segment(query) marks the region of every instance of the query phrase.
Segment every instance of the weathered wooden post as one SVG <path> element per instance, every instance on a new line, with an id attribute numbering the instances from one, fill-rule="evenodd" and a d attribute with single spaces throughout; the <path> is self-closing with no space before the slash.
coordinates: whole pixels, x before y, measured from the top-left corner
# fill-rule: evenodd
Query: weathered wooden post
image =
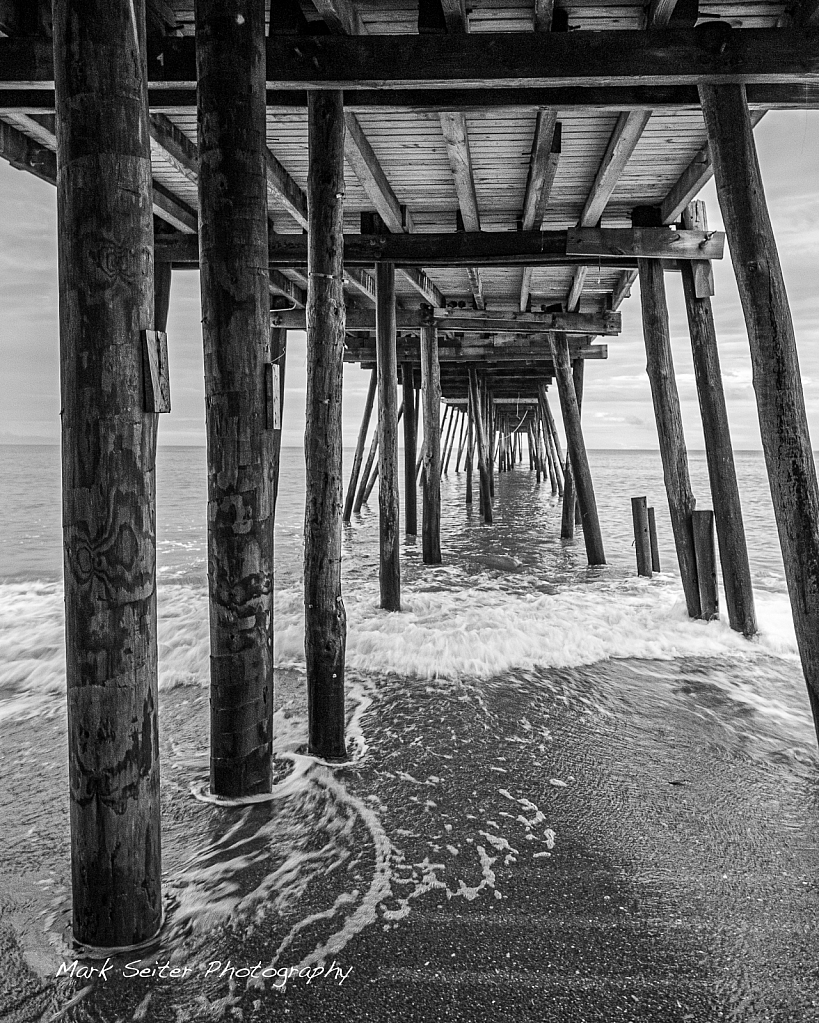
<path id="1" fill-rule="evenodd" d="M 579 505 L 577 501 L 571 470 L 570 459 L 567 458 L 564 479 L 564 495 L 561 525 L 561 539 L 572 539 L 574 535 L 574 526 L 581 523 L 581 517 Z M 585 360 L 578 358 L 572 361 L 572 374 L 574 387 L 578 405 L 578 409 L 582 414 L 582 406 Z"/>
<path id="2" fill-rule="evenodd" d="M 681 578 L 689 617 L 699 618 L 700 607 L 691 516 L 695 506 L 695 500 L 691 489 L 679 399 L 674 372 L 662 263 L 658 260 L 642 258 L 638 260 L 644 338 L 647 357 L 647 368 L 655 413 L 665 483 Z M 639 206 L 633 213 L 634 226 L 656 226 L 660 219 L 659 210 Z"/>
<path id="3" fill-rule="evenodd" d="M 692 514 L 692 524 L 697 562 L 697 573 L 701 611 L 700 617 L 708 621 L 719 617 L 718 594 L 716 567 L 716 556 L 714 540 L 714 513 L 710 510 L 695 510 Z"/>
<path id="4" fill-rule="evenodd" d="M 466 478 L 465 495 L 465 504 L 470 507 L 473 503 L 473 494 L 472 490 L 474 457 L 475 440 L 474 419 L 474 411 L 472 405 L 471 388 L 467 385 L 467 445 L 465 465 Z"/>
<path id="5" fill-rule="evenodd" d="M 437 564 L 441 562 L 440 534 L 440 510 L 441 502 L 440 489 L 441 467 L 440 440 L 440 411 L 441 391 L 437 328 L 433 326 L 422 326 L 420 336 L 421 370 L 424 427 L 424 463 L 422 503 L 422 555 L 424 564 Z"/>
<path id="6" fill-rule="evenodd" d="M 794 331 L 778 254 L 767 208 L 743 85 L 700 86 L 700 97 L 713 159 L 717 190 L 748 331 L 760 427 L 799 649 L 819 738 L 819 490 L 809 434 Z"/>
<path id="7" fill-rule="evenodd" d="M 273 463 L 272 467 L 273 481 L 274 519 L 278 488 L 281 452 L 282 427 L 284 411 L 285 381 L 287 338 L 287 329 L 275 327 L 271 329 L 270 346 L 270 354 L 271 366 L 278 366 L 279 396 L 279 426 L 273 428 Z"/>
<path id="8" fill-rule="evenodd" d="M 697 276 L 698 268 L 690 261 L 681 261 L 681 273 L 690 333 L 696 382 L 703 427 L 709 476 L 729 620 L 732 629 L 749 636 L 757 632 L 752 583 L 733 453 L 710 297 L 713 290 L 709 264 L 702 267 L 707 272 Z M 704 202 L 694 202 L 683 213 L 683 224 L 687 229 L 708 230 Z"/>
<path id="9" fill-rule="evenodd" d="M 390 611 L 401 611 L 398 465 L 396 323 L 395 288 L 395 269 L 393 263 L 377 262 L 376 267 L 376 343 L 378 378 L 379 413 L 378 418 L 379 444 L 378 457 L 380 548 L 380 579 L 381 607 Z M 406 419 L 407 411 L 405 402 L 404 413 Z"/>
<path id="10" fill-rule="evenodd" d="M 162 915 L 157 675 L 155 489 L 156 414 L 145 410 L 143 380 L 143 331 L 155 329 L 153 243 L 144 0 L 111 0 L 82 3 L 54 0 L 53 13 L 58 160 L 58 226 L 62 424 L 63 524 L 69 773 L 74 939 L 89 945 L 119 947 L 145 942 L 158 932 Z"/>
<path id="11" fill-rule="evenodd" d="M 305 642 L 308 694 L 309 752 L 326 759 L 345 759 L 345 689 L 346 614 L 341 592 L 342 502 L 342 396 L 345 311 L 343 288 L 343 222 L 345 129 L 342 92 L 329 90 L 308 92 L 308 245 L 306 474 L 305 551 L 304 560 Z"/>
<path id="12" fill-rule="evenodd" d="M 645 497 L 635 497 L 631 499 L 633 524 L 638 575 L 650 578 L 652 574 L 652 552 L 647 502 Z"/>
<path id="13" fill-rule="evenodd" d="M 417 432 L 415 397 L 412 366 L 408 363 L 402 363 L 402 384 L 404 403 L 404 435 L 405 531 L 406 535 L 417 536 L 417 495 L 415 479 L 415 463 Z"/>
<path id="14" fill-rule="evenodd" d="M 349 523 L 353 509 L 354 501 L 359 479 L 365 444 L 375 397 L 377 378 L 377 373 L 374 368 L 371 373 L 362 420 L 359 432 L 344 506 L 343 521 Z"/>
<path id="15" fill-rule="evenodd" d="M 367 489 L 375 461 L 378 444 L 378 430 L 376 429 L 372 439 L 371 444 L 365 464 L 361 475 L 357 493 L 353 507 L 353 513 L 359 514 L 365 499 L 365 493 L 368 493 Z"/>
<path id="16" fill-rule="evenodd" d="M 208 525 L 211 663 L 211 791 L 216 795 L 238 797 L 269 791 L 271 783 L 273 709 L 272 627 L 273 562 L 273 431 L 265 428 L 265 366 L 270 360 L 270 344 L 265 147 L 265 6 L 262 0 L 222 2 L 198 0 L 196 10 L 199 158 L 199 230 L 208 452 Z"/>
<path id="17" fill-rule="evenodd" d="M 481 403 L 476 369 L 469 366 L 469 385 L 474 413 L 474 419 L 477 448 L 481 503 L 481 510 L 484 516 L 484 521 L 490 525 L 493 521 L 493 517 L 487 461 L 487 443 L 484 428 L 484 418 Z"/>
<path id="18" fill-rule="evenodd" d="M 581 511 L 584 541 L 589 565 L 601 565 L 606 563 L 591 473 L 582 432 L 579 410 L 572 375 L 566 333 L 552 331 L 549 335 L 567 443 L 574 472 L 574 483 Z M 540 388 L 544 404 L 546 399 L 545 388 L 541 383 Z"/>
<path id="19" fill-rule="evenodd" d="M 658 573 L 661 571 L 661 566 L 657 531 L 656 527 L 655 508 L 650 506 L 647 511 L 650 542 L 652 571 Z"/>
<path id="20" fill-rule="evenodd" d="M 557 492 L 560 497 L 564 497 L 564 482 L 562 474 L 562 467 L 564 463 L 563 455 L 552 412 L 548 400 L 545 384 L 539 384 L 539 397 L 542 416 L 542 425 L 548 452 L 551 458 L 550 468 L 554 471 L 554 479 Z"/>

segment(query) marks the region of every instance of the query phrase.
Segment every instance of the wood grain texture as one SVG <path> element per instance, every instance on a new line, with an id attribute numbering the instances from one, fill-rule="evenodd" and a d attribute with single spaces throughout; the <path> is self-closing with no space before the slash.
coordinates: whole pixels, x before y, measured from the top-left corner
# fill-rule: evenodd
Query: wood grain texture
<path id="1" fill-rule="evenodd" d="M 483 409 L 477 375 L 477 371 L 473 366 L 468 369 L 469 377 L 469 388 L 471 403 L 474 415 L 474 427 L 477 451 L 480 493 L 480 504 L 485 523 L 489 524 L 493 523 L 493 516 L 488 465 L 489 455 Z"/>
<path id="2" fill-rule="evenodd" d="M 441 479 L 440 420 L 441 387 L 438 357 L 437 328 L 423 327 L 420 334 L 421 357 L 421 380 L 424 438 L 423 462 L 422 521 L 422 555 L 424 564 L 439 564 L 442 560 L 440 540 L 440 520 L 441 504 L 440 483 Z"/>
<path id="3" fill-rule="evenodd" d="M 345 732 L 345 688 L 346 613 L 342 596 L 342 389 L 345 316 L 343 285 L 344 116 L 342 96 L 337 92 L 317 92 L 310 95 L 308 110 L 309 157 L 308 193 L 309 225 L 307 369 L 307 412 L 305 442 L 307 493 L 305 517 L 305 650 L 307 669 L 309 751 L 326 759 L 343 759 L 346 755 Z"/>
<path id="4" fill-rule="evenodd" d="M 157 416 L 144 411 L 142 332 L 154 328 L 151 179 L 143 2 L 57 2 L 53 5 L 59 174 L 57 198 L 60 307 L 60 350 L 62 417 L 63 527 L 73 930 L 76 941 L 101 946 L 123 946 L 149 939 L 161 923 L 161 855 L 157 679 L 155 459 Z"/>
<path id="5" fill-rule="evenodd" d="M 650 383 L 665 483 L 681 578 L 689 617 L 699 617 L 700 607 L 691 517 L 695 504 L 690 482 L 680 406 L 672 358 L 668 315 L 662 266 L 650 260 L 641 260 L 639 270 L 644 338 L 647 358 L 647 371 Z"/>
<path id="6" fill-rule="evenodd" d="M 739 86 L 701 89 L 703 112 L 714 162 L 715 180 L 749 338 L 754 383 L 763 445 L 800 654 L 819 737 L 819 490 L 808 427 L 795 336 L 782 271 L 767 207 L 744 89 Z"/>
<path id="7" fill-rule="evenodd" d="M 699 616 L 706 621 L 719 618 L 719 607 L 714 536 L 714 512 L 710 510 L 695 510 L 692 514 L 692 525 L 697 563 L 697 576 L 701 611 Z"/>
<path id="8" fill-rule="evenodd" d="M 199 232 L 208 460 L 208 560 L 211 661 L 211 791 L 219 795 L 234 797 L 270 791 L 273 715 L 272 629 L 273 625 L 273 432 L 265 429 L 265 365 L 270 361 L 265 150 L 264 0 L 196 0 L 196 43 L 199 78 Z"/>
<path id="9" fill-rule="evenodd" d="M 637 569 L 637 575 L 652 578 L 652 554 L 647 502 L 646 496 L 631 498 L 632 515 Z"/>
<path id="10" fill-rule="evenodd" d="M 400 551 L 397 410 L 397 377 L 395 307 L 395 269 L 393 264 L 380 262 L 376 266 L 376 337 L 378 365 L 378 426 L 379 438 L 378 453 L 379 493 L 380 579 L 381 607 L 391 611 L 401 611 L 400 582 Z"/>

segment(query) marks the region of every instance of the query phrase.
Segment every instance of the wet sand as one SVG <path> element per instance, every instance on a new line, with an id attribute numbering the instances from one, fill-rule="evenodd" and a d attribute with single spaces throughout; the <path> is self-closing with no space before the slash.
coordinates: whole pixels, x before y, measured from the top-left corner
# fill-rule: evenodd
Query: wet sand
<path id="1" fill-rule="evenodd" d="M 105 980 L 57 977 L 69 913 L 67 803 L 63 714 L 4 725 L 2 816 L 5 856 L 0 869 L 0 1019 L 47 1020 L 85 992 L 60 1018 L 79 1021 L 320 1020 L 528 1021 L 691 1020 L 805 1021 L 819 1018 L 819 968 L 816 955 L 819 908 L 819 776 L 809 721 L 776 714 L 732 695 L 732 666 L 711 661 L 610 661 L 580 669 L 517 673 L 490 680 L 441 681 L 350 675 L 354 764 L 334 769 L 284 755 L 292 774 L 274 803 L 247 809 L 218 808 L 192 799 L 189 787 L 206 776 L 207 693 L 187 686 L 162 694 L 163 844 L 168 917 L 161 944 L 138 968 L 159 970 L 166 962 L 187 975 L 134 977 L 133 955 L 112 963 Z M 282 749 L 294 749 L 304 732 L 301 675 L 281 672 L 277 724 Z M 762 658 L 740 668 L 751 691 L 755 671 L 792 686 L 785 662 Z M 258 964 L 274 976 L 230 976 L 230 968 L 251 971 Z"/>

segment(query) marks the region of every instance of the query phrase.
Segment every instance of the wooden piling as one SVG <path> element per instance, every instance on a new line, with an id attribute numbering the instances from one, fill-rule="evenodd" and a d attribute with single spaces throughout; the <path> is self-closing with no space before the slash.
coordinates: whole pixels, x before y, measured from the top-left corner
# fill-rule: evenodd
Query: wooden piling
<path id="1" fill-rule="evenodd" d="M 754 384 L 762 439 L 799 649 L 819 739 L 819 490 L 808 427 L 794 331 L 778 254 L 767 207 L 743 85 L 700 86 L 700 97 L 713 160 L 717 190 L 749 336 Z"/>
<path id="2" fill-rule="evenodd" d="M 705 620 L 711 620 L 719 617 L 718 593 L 716 567 L 716 556 L 714 538 L 714 513 L 710 510 L 695 510 L 692 514 L 692 525 L 697 563 L 697 575 L 701 610 L 700 617 Z"/>
<path id="3" fill-rule="evenodd" d="M 379 467 L 380 583 L 381 607 L 390 611 L 400 611 L 400 562 L 397 409 L 395 270 L 394 263 L 378 262 L 376 266 L 376 341 L 379 407 L 378 425 L 379 435 Z"/>
<path id="4" fill-rule="evenodd" d="M 725 591 L 725 601 L 731 628 L 750 637 L 757 631 L 751 575 L 729 425 L 723 388 L 718 350 L 710 296 L 697 297 L 695 268 L 689 260 L 680 264 L 690 334 L 697 390 L 703 426 L 709 476 Z M 683 215 L 684 226 L 689 229 L 707 230 L 704 202 L 691 203 Z"/>
<path id="5" fill-rule="evenodd" d="M 417 536 L 417 494 L 415 478 L 416 445 L 417 441 L 417 427 L 414 384 L 412 366 L 407 363 L 402 363 L 402 385 L 404 401 L 404 499 L 405 534 L 409 536 Z"/>
<path id="6" fill-rule="evenodd" d="M 53 8 L 55 82 L 59 171 L 57 196 L 60 310 L 64 573 L 73 930 L 75 940 L 99 946 L 123 946 L 148 940 L 158 931 L 162 915 L 157 690 L 155 457 L 157 414 L 144 412 L 142 331 L 155 329 L 151 194 L 144 0 L 81 4 L 57 0 Z"/>
<path id="7" fill-rule="evenodd" d="M 661 566 L 658 539 L 656 526 L 655 509 L 650 506 L 647 510 L 651 553 L 651 561 L 652 571 L 658 573 L 661 571 Z"/>
<path id="8" fill-rule="evenodd" d="M 655 413 L 665 483 L 682 584 L 689 617 L 699 617 L 700 607 L 691 517 L 695 504 L 690 482 L 679 399 L 674 372 L 662 262 L 658 260 L 639 259 L 639 270 L 643 328 L 647 359 L 647 368 Z M 635 212 L 633 219 L 635 226 L 649 226 L 643 221 L 651 219 L 653 211 Z"/>
<path id="9" fill-rule="evenodd" d="M 472 487 L 475 443 L 474 412 L 472 405 L 471 387 L 467 386 L 467 446 L 465 466 L 466 477 L 465 494 L 465 504 L 470 507 L 473 503 L 473 494 Z"/>
<path id="10" fill-rule="evenodd" d="M 305 548 L 305 649 L 307 673 L 309 752 L 326 759 L 346 758 L 344 692 L 346 633 L 346 615 L 341 589 L 342 499 L 342 395 L 345 312 L 343 280 L 344 114 L 341 91 L 309 91 L 308 96 L 308 253 L 306 479 Z"/>
<path id="11" fill-rule="evenodd" d="M 199 236 L 208 450 L 208 522 L 211 664 L 211 789 L 214 794 L 237 797 L 270 791 L 271 778 L 273 703 L 272 632 L 273 552 L 272 430 L 265 429 L 265 368 L 270 356 L 269 291 L 267 261 L 267 202 L 265 152 L 265 13 L 263 0 L 233 5 L 242 17 L 227 17 L 224 2 L 201 0 L 197 5 L 196 40 L 198 83 L 199 187 Z"/>
<path id="12" fill-rule="evenodd" d="M 539 384 L 539 399 L 542 416 L 542 425 L 548 452 L 551 458 L 551 467 L 553 471 L 556 490 L 559 497 L 564 497 L 564 481 L 562 473 L 563 455 L 559 438 L 549 403 L 545 385 Z"/>
<path id="13" fill-rule="evenodd" d="M 363 457 L 363 452 L 369 427 L 376 389 L 377 379 L 377 371 L 372 369 L 364 409 L 361 426 L 359 432 L 344 506 L 343 521 L 349 523 L 351 518 Z"/>
<path id="14" fill-rule="evenodd" d="M 281 455 L 282 424 L 284 411 L 285 381 L 287 339 L 287 329 L 273 327 L 271 331 L 270 342 L 270 356 L 271 364 L 279 367 L 279 406 L 280 422 L 278 428 L 274 428 L 273 435 L 272 457 L 273 461 L 272 468 L 273 486 L 274 520 L 278 491 L 279 475 Z"/>
<path id="15" fill-rule="evenodd" d="M 372 439 L 371 444 L 365 464 L 361 475 L 357 493 L 353 507 L 353 512 L 359 514 L 363 504 L 370 491 L 368 490 L 369 482 L 372 477 L 374 463 L 376 458 L 378 443 L 378 430 L 376 429 Z"/>
<path id="16" fill-rule="evenodd" d="M 420 340 L 422 393 L 424 426 L 424 463 L 422 505 L 422 554 L 424 564 L 441 564 L 440 529 L 440 508 L 441 504 L 440 489 L 441 467 L 440 442 L 440 412 L 441 390 L 437 331 L 436 327 L 424 326 L 421 330 Z"/>
<path id="17" fill-rule="evenodd" d="M 493 520 L 493 516 L 487 462 L 487 442 L 484 427 L 484 418 L 481 403 L 476 369 L 469 366 L 469 385 L 474 413 L 475 434 L 476 438 L 481 501 L 481 509 L 486 523 L 491 524 Z"/>
<path id="18" fill-rule="evenodd" d="M 639 576 L 652 577 L 652 551 L 647 502 L 645 497 L 635 497 L 631 499 L 637 570 Z"/>
<path id="19" fill-rule="evenodd" d="M 580 510 L 576 498 L 570 457 L 567 457 L 565 465 L 563 507 L 562 506 L 561 539 L 572 539 L 574 535 L 574 526 L 580 522 Z M 575 359 L 572 363 L 572 371 L 573 383 L 579 411 L 582 411 L 583 377 L 583 359 Z"/>
<path id="20" fill-rule="evenodd" d="M 606 563 L 591 473 L 581 427 L 580 415 L 573 383 L 567 336 L 562 332 L 552 332 L 549 336 L 566 437 L 574 473 L 574 482 L 581 511 L 584 541 L 589 565 L 601 565 Z M 540 384 L 541 397 L 549 414 L 545 386 Z"/>

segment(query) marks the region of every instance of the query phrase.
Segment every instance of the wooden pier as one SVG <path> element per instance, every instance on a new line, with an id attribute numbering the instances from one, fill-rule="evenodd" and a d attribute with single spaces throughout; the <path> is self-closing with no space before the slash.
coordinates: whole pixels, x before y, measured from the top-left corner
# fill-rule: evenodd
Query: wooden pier
<path id="1" fill-rule="evenodd" d="M 323 758 L 344 759 L 344 664 L 346 624 L 341 583 L 341 524 L 358 513 L 378 480 L 381 605 L 401 610 L 401 534 L 421 534 L 424 565 L 447 561 L 440 511 L 442 474 L 467 471 L 466 501 L 491 525 L 497 472 L 520 471 L 525 438 L 530 470 L 564 502 L 561 533 L 569 543 L 578 522 L 590 565 L 605 565 L 604 539 L 581 422 L 584 365 L 616 351 L 621 306 L 639 277 L 648 370 L 683 590 L 690 616 L 716 614 L 713 573 L 699 580 L 696 548 L 713 548 L 709 525 L 693 525 L 697 501 L 712 503 L 731 627 L 750 636 L 756 621 L 713 324 L 711 260 L 723 257 L 726 237 L 709 229 L 696 193 L 714 174 L 749 334 L 762 437 L 808 691 L 819 735 L 819 497 L 790 313 L 755 153 L 753 127 L 767 111 L 819 105 L 819 32 L 816 2 L 736 0 L 729 22 L 701 4 L 573 1 L 566 9 L 541 0 L 426 0 L 398 5 L 379 0 L 0 0 L 0 157 L 58 187 L 65 582 L 75 937 L 89 945 L 130 946 L 152 938 L 161 921 L 154 466 L 158 414 L 169 409 L 165 329 L 172 273 L 200 267 L 207 400 L 212 794 L 242 800 L 270 791 L 272 760 L 273 527 L 278 479 L 287 331 L 307 330 L 305 622 L 310 752 Z M 666 286 L 684 288 L 713 492 L 694 495 L 689 479 L 666 311 Z M 342 464 L 341 409 L 344 363 L 362 366 L 372 381 L 351 475 Z M 405 465 L 399 470 L 398 424 L 403 412 Z M 554 426 L 558 400 L 567 450 Z"/>

